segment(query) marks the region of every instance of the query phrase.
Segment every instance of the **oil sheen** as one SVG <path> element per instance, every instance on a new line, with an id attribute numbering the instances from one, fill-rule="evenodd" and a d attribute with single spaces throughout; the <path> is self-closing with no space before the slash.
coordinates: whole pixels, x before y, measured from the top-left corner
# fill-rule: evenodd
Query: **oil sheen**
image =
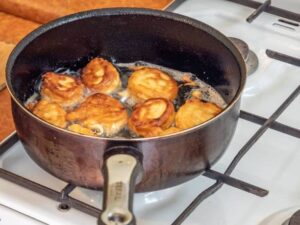
<path id="1" fill-rule="evenodd" d="M 184 104 L 186 100 L 192 97 L 194 93 L 198 92 L 201 99 L 207 102 L 211 102 L 223 109 L 227 106 L 227 104 L 220 94 L 216 91 L 213 87 L 199 79 L 196 74 L 184 71 L 180 71 L 154 64 L 142 61 L 136 61 L 138 62 L 124 63 L 114 63 L 114 65 L 120 73 L 120 78 L 122 82 L 122 86 L 120 90 L 119 90 L 111 95 L 120 101 L 126 108 L 129 114 L 132 112 L 133 104 L 129 100 L 126 89 L 128 81 L 128 79 L 134 70 L 138 67 L 142 67 L 155 68 L 160 70 L 166 73 L 174 78 L 178 84 L 179 89 L 178 94 L 176 98 L 173 102 L 176 110 L 177 111 L 180 106 Z M 34 94 L 26 100 L 25 106 L 36 103 L 40 98 L 40 92 L 42 80 L 42 73 L 35 83 Z M 65 74 L 76 77 L 80 77 L 81 69 L 75 71 L 68 68 L 61 67 L 53 71 L 53 72 L 61 74 Z M 117 138 L 121 137 L 130 138 L 134 138 L 137 136 L 128 131 L 127 127 L 126 127 L 113 137 Z M 92 94 L 88 89 L 84 93 L 84 98 Z M 193 85 L 189 85 L 186 80 L 187 79 L 191 81 Z M 73 109 L 67 108 L 68 112 Z M 78 106 L 74 106 L 75 109 Z"/>

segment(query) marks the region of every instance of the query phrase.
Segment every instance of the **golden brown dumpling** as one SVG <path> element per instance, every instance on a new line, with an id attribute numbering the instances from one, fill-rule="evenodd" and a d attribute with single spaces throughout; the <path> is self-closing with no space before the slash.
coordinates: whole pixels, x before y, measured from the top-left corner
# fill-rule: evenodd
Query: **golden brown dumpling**
<path id="1" fill-rule="evenodd" d="M 172 102 L 162 98 L 157 98 L 153 99 L 149 99 L 142 103 L 136 105 L 128 121 L 128 126 L 131 131 L 140 136 L 147 137 L 159 136 L 162 131 L 168 129 L 172 124 L 174 120 L 175 115 L 175 111 Z"/>
<path id="2" fill-rule="evenodd" d="M 55 102 L 64 107 L 74 106 L 82 100 L 84 92 L 84 86 L 81 82 L 80 80 L 68 75 L 53 73 L 55 72 L 46 72 L 42 77 L 42 81 L 41 94 L 42 98 L 43 98 L 49 101 Z"/>
<path id="3" fill-rule="evenodd" d="M 196 98 L 193 98 L 188 100 L 187 99 L 186 103 L 181 106 L 176 114 L 175 119 L 176 127 L 180 128 L 181 129 L 185 129 L 190 128 L 205 122 L 206 121 L 214 117 L 219 114 L 222 110 L 222 109 L 213 103 L 208 102 L 204 102 Z"/>
<path id="4" fill-rule="evenodd" d="M 90 129 L 82 126 L 78 124 L 73 124 L 69 126 L 68 127 L 67 129 L 73 132 L 77 133 L 91 136 L 95 136 L 96 135 L 95 132 L 94 132 Z"/>
<path id="5" fill-rule="evenodd" d="M 151 68 L 142 68 L 133 72 L 129 78 L 128 83 L 128 90 L 130 95 L 134 100 L 136 102 L 142 102 L 148 99 L 155 98 L 164 98 L 171 101 L 175 99 L 177 95 L 178 90 L 178 86 L 176 81 L 172 77 L 161 71 L 157 69 Z"/>
<path id="6" fill-rule="evenodd" d="M 35 115 L 44 120 L 56 126 L 63 128 L 65 128 L 67 124 L 66 119 L 66 111 L 58 104 L 54 102 L 49 102 L 46 100 L 40 100 L 34 107 L 32 111 Z"/>
<path id="7" fill-rule="evenodd" d="M 108 61 L 102 58 L 95 58 L 89 62 L 84 68 L 82 72 L 82 78 L 83 82 L 88 88 L 94 92 L 105 93 L 103 94 L 108 94 L 112 93 L 121 87 L 121 83 L 119 75 L 119 73 L 115 67 Z"/>
<path id="8" fill-rule="evenodd" d="M 67 120 L 71 122 L 75 122 L 79 123 L 83 126 L 96 131 L 98 135 L 102 135 L 111 136 L 117 133 L 126 125 L 128 116 L 126 110 L 120 102 L 112 97 L 101 93 L 97 93 L 90 96 L 76 109 L 72 112 L 68 113 Z"/>
<path id="9" fill-rule="evenodd" d="M 167 129 L 162 131 L 162 132 L 159 133 L 159 136 L 167 135 L 171 134 L 176 133 L 182 130 L 182 129 L 175 127 L 171 127 Z"/>

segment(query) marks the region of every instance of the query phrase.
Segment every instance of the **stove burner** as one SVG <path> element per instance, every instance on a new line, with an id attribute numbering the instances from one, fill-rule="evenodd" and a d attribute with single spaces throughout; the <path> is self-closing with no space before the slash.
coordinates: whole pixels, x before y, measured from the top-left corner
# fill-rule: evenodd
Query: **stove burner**
<path id="1" fill-rule="evenodd" d="M 257 70 L 259 63 L 257 55 L 252 51 L 250 49 L 247 60 L 244 62 L 246 62 L 247 74 L 248 76 L 252 74 Z"/>
<path id="2" fill-rule="evenodd" d="M 285 221 L 282 225 L 300 225 L 300 210 L 297 211 L 293 214 L 289 220 Z"/>
<path id="3" fill-rule="evenodd" d="M 249 46 L 242 40 L 237 38 L 231 37 L 229 37 L 229 38 L 238 49 L 240 52 L 244 60 L 247 61 L 247 60 L 249 53 Z"/>
<path id="4" fill-rule="evenodd" d="M 237 38 L 231 37 L 229 37 L 229 38 L 236 47 L 237 47 L 241 54 L 246 64 L 247 72 L 247 74 L 248 76 L 252 74 L 257 70 L 259 63 L 258 58 L 255 53 L 251 50 L 250 50 L 248 45 L 242 40 Z"/>

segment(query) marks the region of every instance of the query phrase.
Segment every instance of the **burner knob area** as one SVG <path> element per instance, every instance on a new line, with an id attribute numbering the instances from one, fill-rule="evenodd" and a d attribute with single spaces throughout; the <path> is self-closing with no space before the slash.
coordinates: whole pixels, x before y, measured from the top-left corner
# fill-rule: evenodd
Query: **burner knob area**
<path id="1" fill-rule="evenodd" d="M 235 45 L 240 52 L 244 60 L 247 61 L 250 49 L 249 51 L 249 45 L 248 47 L 247 43 L 240 39 L 232 37 L 229 37 L 230 41 Z"/>
<path id="2" fill-rule="evenodd" d="M 300 225 L 300 210 L 299 210 L 295 212 L 290 219 L 288 223 L 288 225 Z"/>
<path id="3" fill-rule="evenodd" d="M 240 39 L 232 37 L 229 37 L 230 41 L 235 45 L 241 54 L 245 62 L 248 76 L 252 74 L 257 70 L 259 63 L 257 55 L 251 50 L 250 50 L 248 45 L 247 44 L 247 43 Z"/>

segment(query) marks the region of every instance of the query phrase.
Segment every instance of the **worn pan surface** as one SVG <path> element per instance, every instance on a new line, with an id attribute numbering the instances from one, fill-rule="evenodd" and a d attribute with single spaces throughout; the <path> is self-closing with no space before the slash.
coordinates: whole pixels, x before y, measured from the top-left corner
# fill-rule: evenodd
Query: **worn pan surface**
<path id="1" fill-rule="evenodd" d="M 53 175 L 73 184 L 94 189 L 100 189 L 104 186 L 103 165 L 103 156 L 106 151 L 111 155 L 118 153 L 132 155 L 143 167 L 143 176 L 136 188 L 137 191 L 151 191 L 169 187 L 182 183 L 198 175 L 217 161 L 225 151 L 234 133 L 239 113 L 240 97 L 245 81 L 245 67 L 244 62 L 240 54 L 233 44 L 221 33 L 203 23 L 173 13 L 140 9 L 106 9 L 80 13 L 65 17 L 45 25 L 39 28 L 27 36 L 15 49 L 11 55 L 7 67 L 7 85 L 13 99 L 12 109 L 17 132 L 27 152 L 40 166 Z M 220 114 L 208 122 L 187 130 L 174 134 L 162 137 L 147 138 L 125 139 L 90 137 L 77 134 L 55 127 L 43 121 L 32 114 L 24 107 L 23 102 L 34 93 L 34 84 L 41 73 L 61 67 L 69 67 L 74 69 L 85 66 L 90 57 L 100 56 L 115 62 L 131 62 L 141 60 L 183 71 L 188 71 L 196 74 L 202 80 L 213 86 L 223 97 L 228 104 L 227 108 Z"/>

